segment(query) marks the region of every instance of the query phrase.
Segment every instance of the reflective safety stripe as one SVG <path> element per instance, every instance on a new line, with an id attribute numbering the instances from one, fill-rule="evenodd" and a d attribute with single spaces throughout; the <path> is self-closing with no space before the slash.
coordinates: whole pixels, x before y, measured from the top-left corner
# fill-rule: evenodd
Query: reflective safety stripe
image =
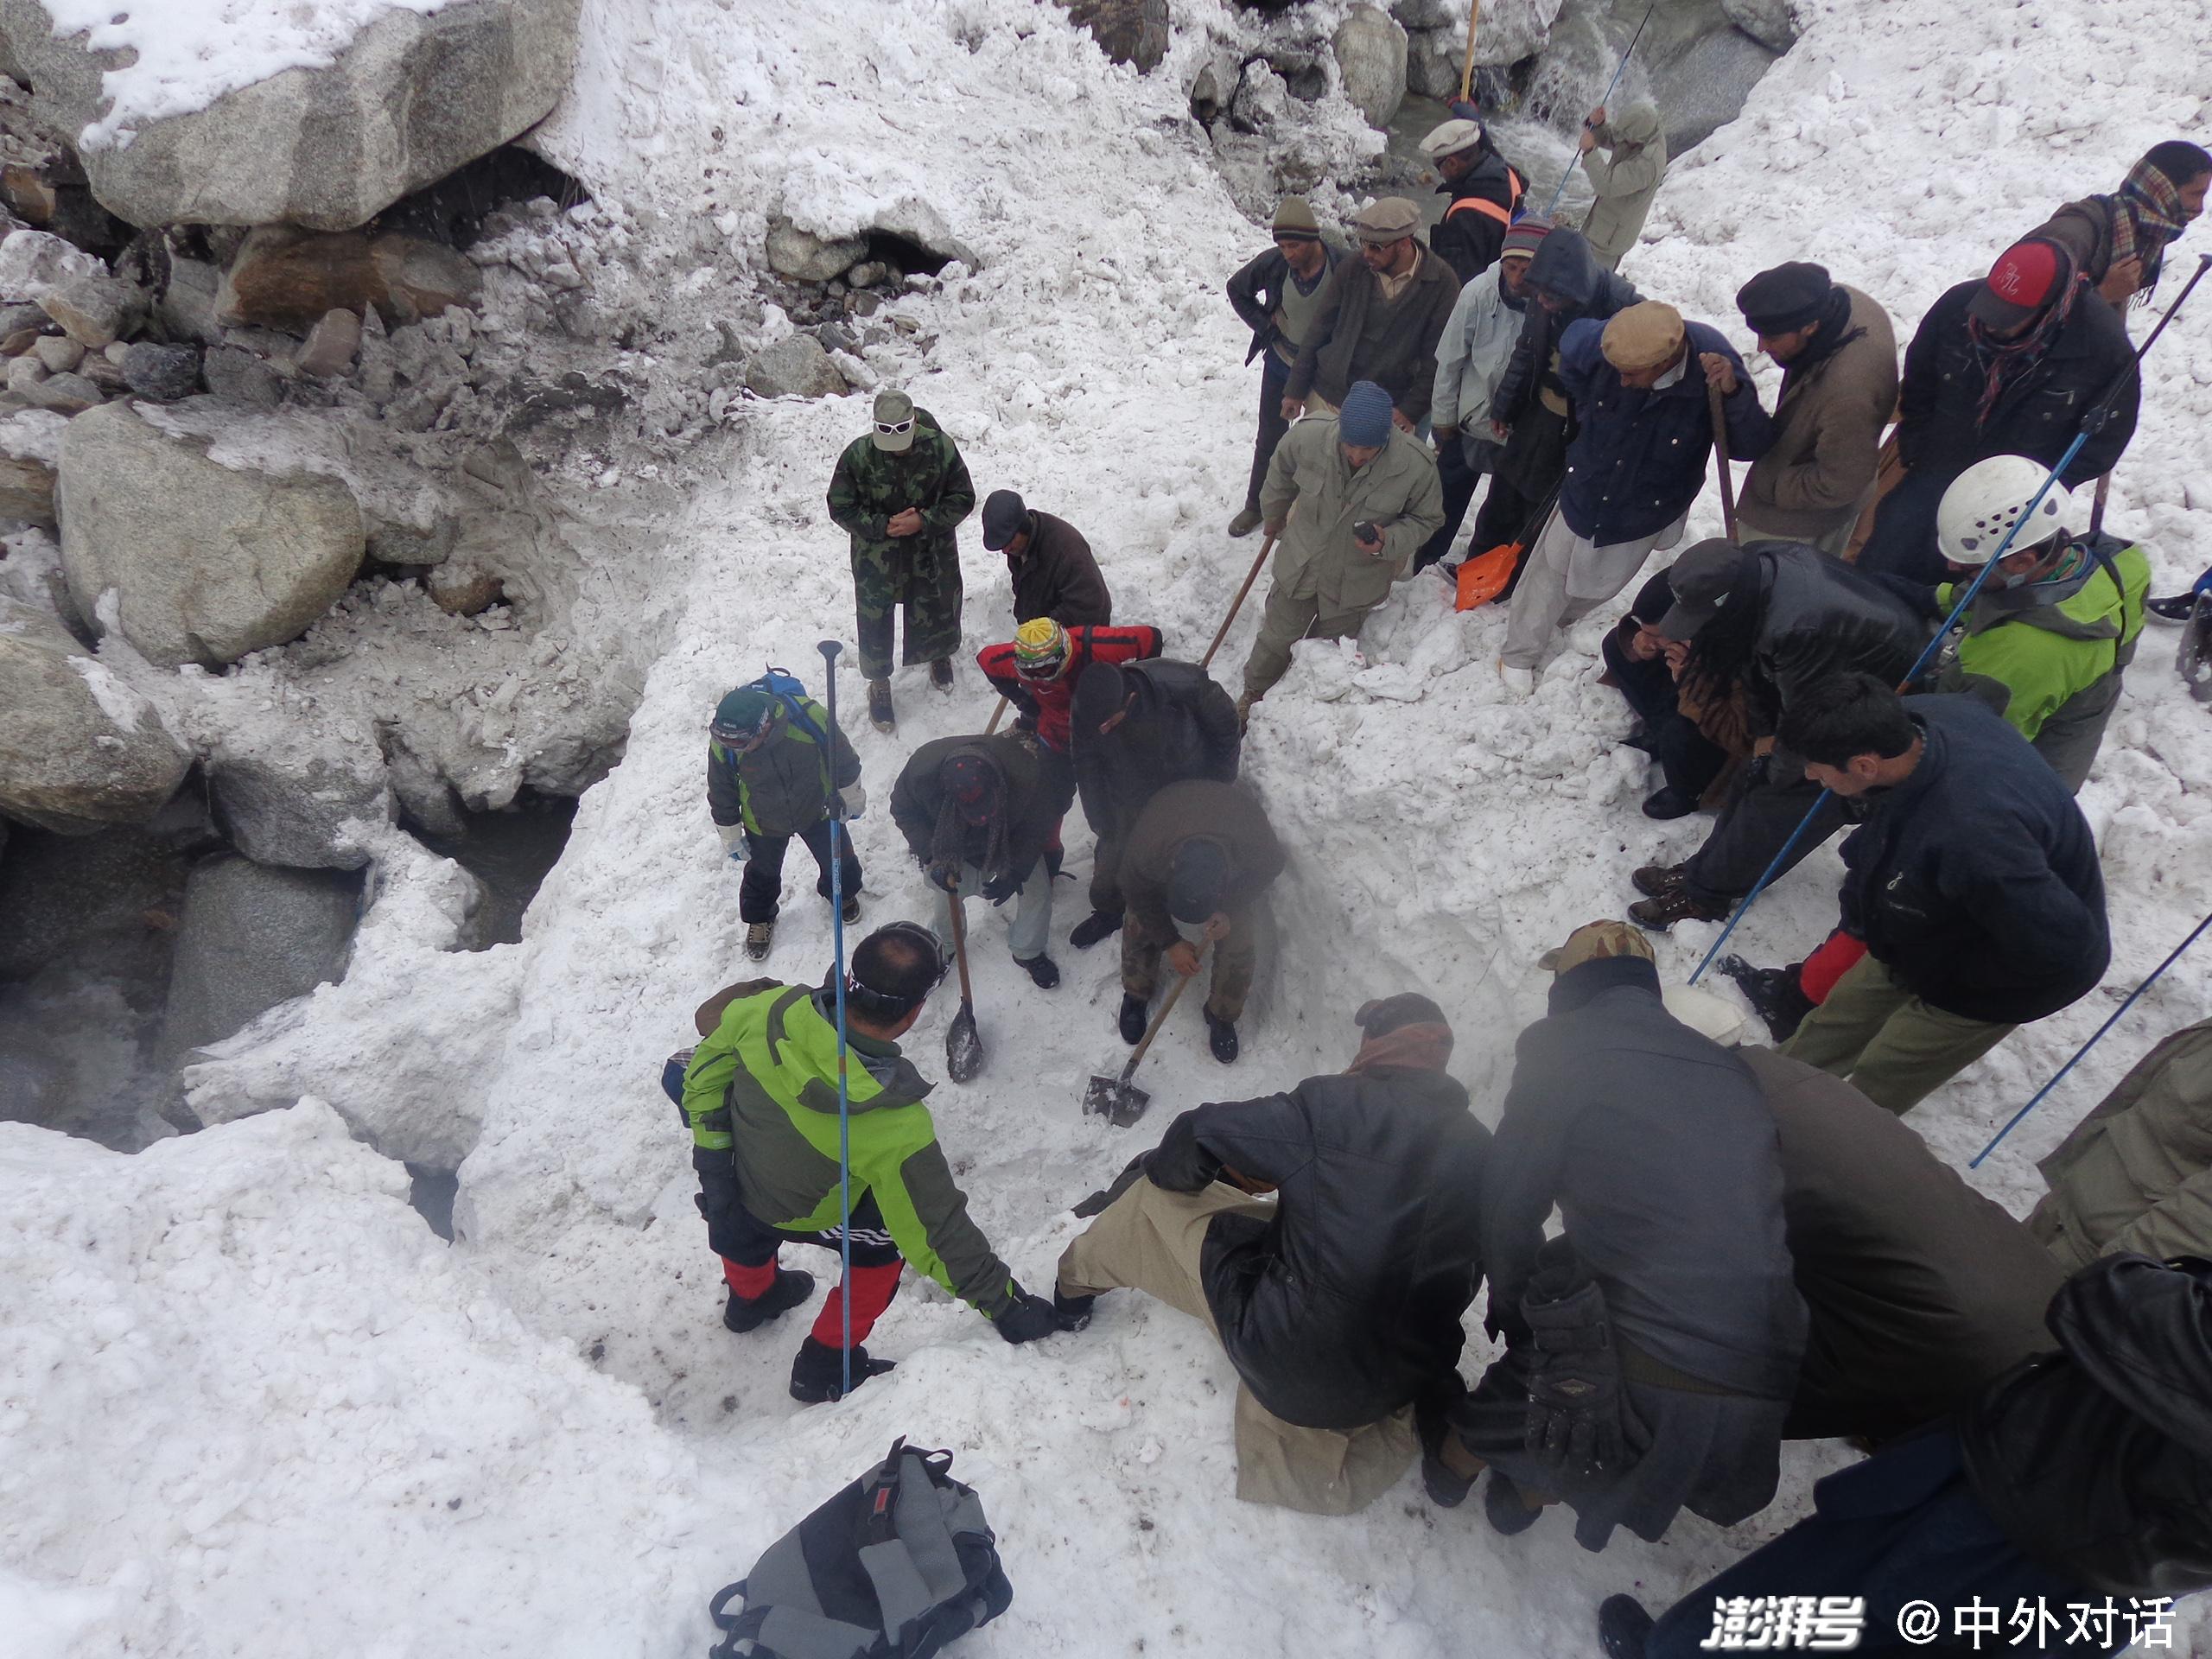
<path id="1" fill-rule="evenodd" d="M 1464 210 L 1473 210 L 1493 219 L 1502 225 L 1510 225 L 1511 216 L 1509 209 L 1482 198 L 1469 197 L 1457 200 L 1446 209 L 1446 219 L 1449 218 Z"/>

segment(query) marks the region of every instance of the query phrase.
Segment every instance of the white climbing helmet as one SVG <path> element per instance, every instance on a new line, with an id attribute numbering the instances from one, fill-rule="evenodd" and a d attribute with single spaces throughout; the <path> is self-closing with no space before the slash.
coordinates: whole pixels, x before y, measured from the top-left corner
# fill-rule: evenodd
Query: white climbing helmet
<path id="1" fill-rule="evenodd" d="M 1954 564 L 1973 568 L 1986 564 L 2048 477 L 2048 467 L 2019 455 L 1998 455 L 1978 461 L 1961 474 L 1945 490 L 1937 513 L 1938 544 L 1943 557 Z M 2064 530 L 2071 505 L 2069 490 L 2055 480 L 2036 505 L 2033 521 L 2022 526 L 2006 552 L 2021 552 L 2040 546 Z"/>

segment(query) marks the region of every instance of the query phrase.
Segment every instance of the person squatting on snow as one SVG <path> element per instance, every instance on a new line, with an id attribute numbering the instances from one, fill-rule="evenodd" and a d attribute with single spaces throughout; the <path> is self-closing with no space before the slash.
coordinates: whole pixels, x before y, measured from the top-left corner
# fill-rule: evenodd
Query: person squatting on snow
<path id="1" fill-rule="evenodd" d="M 1121 665 L 1097 660 L 1084 668 L 1076 684 L 1071 715 L 1075 776 L 1084 813 L 1096 840 L 1090 893 L 1090 912 L 1068 936 L 1077 950 L 1087 949 L 1122 926 L 1125 904 L 1118 875 L 1123 849 L 1138 817 L 1156 792 L 1167 785 L 1192 779 L 1233 784 L 1237 775 L 1242 740 L 1236 707 L 1224 690 L 1198 665 L 1153 658 Z"/>
<path id="2" fill-rule="evenodd" d="M 1785 712 L 1809 689 L 1845 672 L 1863 672 L 1895 685 L 1908 673 L 1931 632 L 1910 604 L 1883 584 L 1804 544 L 1766 541 L 1746 547 L 1713 538 L 1687 550 L 1667 572 L 1675 602 L 1652 629 L 1663 641 L 1687 645 L 1702 670 L 1738 685 L 1754 752 L 1732 782 L 1717 822 L 1699 850 L 1682 864 L 1642 868 L 1631 879 L 1649 897 L 1631 906 L 1629 916 L 1640 925 L 1662 930 L 1684 918 L 1710 920 L 1726 917 L 1796 836 L 1785 871 L 1821 846 L 1846 821 L 1843 804 L 1831 798 L 1803 834 L 1796 832 L 1822 792 L 1806 775 L 1802 758 L 1778 746 L 1776 734 Z"/>
<path id="3" fill-rule="evenodd" d="M 1438 125 L 1421 139 L 1422 153 L 1434 162 L 1441 181 L 1436 189 L 1449 200 L 1429 239 L 1432 251 L 1452 267 L 1458 283 L 1464 285 L 1486 271 L 1501 256 L 1503 244 L 1527 190 L 1526 180 L 1496 149 L 1482 121 L 1456 118 Z"/>
<path id="4" fill-rule="evenodd" d="M 848 446 L 837 461 L 827 497 L 830 517 L 850 536 L 859 664 L 868 684 L 869 718 L 880 730 L 890 731 L 896 719 L 890 689 L 894 608 L 904 607 L 904 664 L 929 663 L 932 685 L 949 693 L 953 683 L 951 658 L 960 646 L 963 589 L 955 527 L 976 508 L 975 493 L 966 466 L 951 438 L 902 391 L 880 392 L 874 401 L 873 430 Z"/>
<path id="5" fill-rule="evenodd" d="M 1950 483 L 1976 461 L 2006 454 L 2025 455 L 2047 469 L 2059 462 L 2093 408 L 2117 386 L 2109 418 L 2087 442 L 2059 480 L 2072 488 L 2109 471 L 2124 453 L 2138 422 L 2140 382 L 2132 368 L 2133 348 L 2121 318 L 2079 275 L 2071 255 L 2053 241 L 2031 238 L 2005 251 L 1986 276 L 1948 289 L 1925 315 L 1904 356 L 1895 443 L 1903 474 L 1879 500 L 1870 536 L 1857 561 L 1862 569 L 1932 583 L 1943 575 L 1935 529 L 1939 503 Z"/>
<path id="6" fill-rule="evenodd" d="M 1325 281 L 1287 384 L 1280 412 L 1285 420 L 1338 409 L 1357 382 L 1380 385 L 1394 405 L 1391 417 L 1400 430 L 1411 435 L 1427 417 L 1433 385 L 1435 349 L 1459 290 L 1459 280 L 1451 266 L 1420 241 L 1421 215 L 1414 203 L 1402 197 L 1385 197 L 1360 210 L 1351 220 L 1361 257 L 1338 261 Z"/>
<path id="7" fill-rule="evenodd" d="M 1983 692 L 2075 794 L 2094 765 L 2139 640 L 2151 581 L 2150 562 L 2140 548 L 2107 532 L 2076 537 L 2069 526 L 2082 520 L 2069 492 L 2053 483 L 1947 644 L 1936 689 Z M 1943 496 L 1937 519 L 1939 549 L 1954 577 L 1927 590 L 1923 607 L 1934 621 L 1948 617 L 1968 579 L 1983 567 L 2044 486 L 2048 469 L 2024 456 L 1998 456 L 1976 463 L 1954 481 Z"/>
<path id="8" fill-rule="evenodd" d="M 1080 677 L 1091 663 L 1128 664 L 1160 655 L 1165 638 L 1158 628 L 1143 625 L 1063 626 L 1056 619 L 1037 618 L 1022 622 L 1013 640 L 988 645 L 977 654 L 977 664 L 992 686 L 1018 710 L 1015 732 L 1034 732 L 1052 761 L 1065 769 L 1071 767 L 1071 710 Z"/>
<path id="9" fill-rule="evenodd" d="M 2127 1251 L 2164 1261 L 2183 1255 L 2212 1259 L 2212 1020 L 2201 1020 L 2171 1034 L 2148 1053 L 2038 1166 L 2050 1188 L 2029 1217 L 2027 1226 L 2069 1273 L 2102 1256 Z"/>
<path id="10" fill-rule="evenodd" d="M 1117 1025 L 1125 1040 L 1135 1045 L 1143 1036 L 1163 955 L 1173 971 L 1188 979 L 1200 967 L 1201 940 L 1215 946 L 1210 994 L 1204 1006 L 1211 1052 L 1223 1065 L 1235 1062 L 1239 1046 L 1236 1027 L 1256 972 L 1256 925 L 1266 889 L 1285 868 L 1285 855 L 1255 797 L 1238 785 L 1198 778 L 1159 788 L 1138 814 L 1120 851 L 1117 874 L 1125 908 L 1121 965 L 1123 992 Z"/>
<path id="11" fill-rule="evenodd" d="M 912 1027 L 949 964 L 933 938 L 917 923 L 897 922 L 874 931 L 854 950 L 846 981 L 852 1274 L 827 1300 L 793 1363 L 791 1396 L 810 1404 L 842 1397 L 843 1315 L 850 1304 L 853 1384 L 891 1370 L 893 1363 L 868 1356 L 863 1343 L 897 1292 L 902 1259 L 988 1318 L 1007 1342 L 1027 1342 L 1059 1329 L 1049 1301 L 1024 1291 L 969 1218 L 924 1102 L 931 1087 L 902 1056 L 897 1039 Z M 724 1325 L 747 1333 L 805 1301 L 814 1287 L 811 1274 L 779 1267 L 777 1251 L 785 1243 L 840 1249 L 839 1046 L 833 985 L 809 988 L 764 978 L 732 986 L 702 1006 L 695 1019 L 702 1038 L 683 1075 L 681 1104 L 691 1130 L 701 1211 L 729 1288 Z"/>
<path id="12" fill-rule="evenodd" d="M 1402 993 L 1359 1008 L 1360 1049 L 1344 1072 L 1307 1078 L 1285 1092 L 1247 1101 L 1207 1103 L 1180 1114 L 1111 1192 L 1111 1200 L 1060 1257 L 1054 1302 L 1065 1324 L 1089 1318 L 1095 1296 L 1119 1287 L 1142 1290 L 1212 1327 L 1241 1379 L 1235 1411 L 1238 1498 L 1333 1516 L 1360 1510 L 1395 1484 L 1446 1408 L 1465 1392 L 1456 1365 L 1464 1343 L 1462 1319 L 1481 1276 L 1477 1192 L 1490 1134 L 1470 1112 L 1466 1090 L 1446 1073 L 1453 1036 L 1441 1010 L 1426 995 Z"/>
<path id="13" fill-rule="evenodd" d="M 1510 691 L 1525 696 L 1553 636 L 1622 591 L 1654 549 L 1671 548 L 1680 538 L 1688 511 L 1707 480 L 1713 436 L 1706 386 L 1722 387 L 1728 451 L 1736 460 L 1757 459 L 1771 442 L 1773 429 L 1737 353 L 1717 329 L 1686 320 L 1670 305 L 1647 300 L 1601 323 L 1588 317 L 1568 325 L 1560 345 L 1560 373 L 1577 423 L 1557 506 L 1530 550 L 1512 598 L 1500 670 Z"/>
<path id="14" fill-rule="evenodd" d="M 1409 571 L 1409 562 L 1444 519 L 1436 464 L 1427 447 L 1394 425 L 1389 394 L 1370 380 L 1353 385 L 1337 415 L 1302 419 L 1278 446 L 1261 503 L 1268 534 L 1277 538 L 1260 630 L 1247 661 L 1238 709 L 1241 720 L 1287 671 L 1294 645 L 1301 639 L 1356 638 L 1366 618 Z"/>
<path id="15" fill-rule="evenodd" d="M 1246 536 L 1261 523 L 1260 496 L 1274 450 L 1291 423 L 1284 410 L 1288 378 L 1317 315 L 1325 280 L 1346 251 L 1323 238 L 1311 207 L 1304 197 L 1290 196 L 1282 200 L 1272 220 L 1274 246 L 1242 267 L 1228 279 L 1227 294 L 1233 309 L 1252 332 L 1245 361 L 1263 357 L 1258 424 L 1245 503 L 1227 527 L 1230 537 Z"/>
<path id="16" fill-rule="evenodd" d="M 1761 351 L 1784 370 L 1775 411 L 1773 442 L 1745 475 L 1738 505 L 1739 539 L 1802 541 L 1829 555 L 1841 556 L 1875 488 L 1883 433 L 1896 407 L 1899 380 L 1896 340 L 1891 320 L 1882 306 L 1860 290 L 1834 283 L 1819 264 L 1791 262 L 1759 273 L 1738 290 L 1736 302 Z"/>
<path id="17" fill-rule="evenodd" d="M 890 813 L 937 896 L 936 936 L 950 949 L 953 926 L 951 906 L 977 894 L 996 907 L 1017 899 L 1007 939 L 1014 959 L 1040 988 L 1050 990 L 1059 983 L 1058 969 L 1049 956 L 1052 879 L 1046 856 L 1073 793 L 1072 778 L 1041 760 L 1034 737 L 1000 734 L 937 739 L 916 749 L 893 787 Z"/>
<path id="18" fill-rule="evenodd" d="M 1065 520 L 1026 505 L 1022 497 L 1011 490 L 994 491 L 984 503 L 982 516 L 982 539 L 986 550 L 1002 552 L 1006 559 L 1017 625 L 1047 617 L 1067 628 L 1111 623 L 1113 601 L 1087 540 Z"/>
<path id="19" fill-rule="evenodd" d="M 1448 554 L 1481 477 L 1491 470 L 1503 447 L 1491 426 L 1491 400 L 1520 336 L 1530 294 L 1527 278 L 1534 254 L 1550 226 L 1534 217 L 1521 219 L 1505 232 L 1494 271 L 1480 271 L 1465 283 L 1439 343 L 1431 414 L 1445 521 L 1421 548 L 1414 564 L 1416 571 L 1438 563 Z M 1489 550 L 1479 544 L 1471 550 L 1476 555 Z"/>
<path id="20" fill-rule="evenodd" d="M 721 699 L 710 724 L 706 784 L 710 814 L 728 856 L 744 866 L 739 896 L 740 918 L 747 925 L 745 951 L 754 961 L 767 957 L 779 907 L 783 866 L 791 838 L 799 837 L 819 866 L 818 894 L 831 898 L 830 816 L 847 821 L 861 815 L 866 804 L 860 760 L 841 730 L 831 730 L 826 710 L 810 699 L 798 695 L 791 709 L 768 691 L 747 686 L 733 690 Z M 859 920 L 862 873 L 849 836 L 838 837 L 845 924 Z"/>
<path id="21" fill-rule="evenodd" d="M 2115 1655 L 2131 1643 L 2125 1618 L 2099 1635 L 2074 1628 L 2068 1605 L 2176 1597 L 2212 1586 L 2212 1263 L 2190 1257 L 2163 1264 L 2138 1254 L 2104 1257 L 2075 1274 L 2050 1302 L 2044 1349 L 1984 1389 L 1967 1407 L 1815 1484 L 1814 1514 L 1679 1600 L 1656 1623 L 1632 1597 L 1613 1596 L 1600 1608 L 1600 1633 L 1607 1659 L 1698 1659 L 1713 1649 L 1729 1604 L 1769 1597 L 1863 1599 L 1864 1653 L 1906 1655 L 1931 1649 L 1904 1634 L 1899 1615 L 1916 1602 L 1942 1612 L 1978 1605 L 2004 1610 L 2011 1640 L 1992 1635 L 1988 1649 Z M 2022 1632 L 2012 1609 L 2047 1609 L 2053 1623 Z M 1964 1623 L 1944 1650 L 1967 1650 Z"/>
<path id="22" fill-rule="evenodd" d="M 1503 446 L 1492 465 L 1490 487 L 1477 518 L 1471 545 L 1478 554 L 1500 545 L 1531 543 L 1565 476 L 1571 407 L 1560 370 L 1559 344 L 1567 327 L 1582 318 L 1609 319 L 1642 299 L 1631 283 L 1599 266 L 1580 232 L 1555 226 L 1542 236 L 1531 259 L 1525 283 L 1535 302 L 1524 308 L 1521 331 L 1490 400 L 1491 435 Z"/>
<path id="23" fill-rule="evenodd" d="M 1580 164 L 1592 188 L 1593 200 L 1581 228 L 1593 257 L 1608 271 L 1616 270 L 1627 252 L 1636 245 L 1665 174 L 1669 158 L 1658 110 L 1648 101 L 1638 99 L 1610 121 L 1606 108 L 1600 105 L 1586 118 L 1579 141 Z"/>
<path id="24" fill-rule="evenodd" d="M 2161 274 L 2165 251 L 2203 211 L 2208 185 L 2212 185 L 2212 153 L 2186 140 L 2170 140 L 2154 146 L 2130 169 L 2118 193 L 2092 195 L 2064 205 L 2030 236 L 2053 241 L 2068 251 L 2082 276 L 2114 308 L 2147 301 Z"/>
<path id="25" fill-rule="evenodd" d="M 1851 1081 L 1871 1101 L 1900 1116 L 2024 1024 L 2064 1008 L 2096 987 L 2110 959 L 2105 898 L 2094 838 L 2067 787 L 2012 726 L 1972 696 L 1898 696 L 1889 684 L 1862 674 L 1845 674 L 1808 690 L 1783 716 L 1779 741 L 1803 759 L 1812 780 L 1866 809 L 1865 820 L 1843 843 L 1842 925 L 1867 950 L 1800 1025 L 1783 1052 Z"/>
<path id="26" fill-rule="evenodd" d="M 1798 1378 L 1808 1316 L 1790 1274 L 1777 1130 L 1757 1081 L 1739 1058 L 1675 1018 L 1664 1006 L 1649 942 L 1629 923 L 1605 920 L 1580 928 L 1543 961 L 1554 973 L 1548 1014 L 1519 1035 L 1514 1074 L 1484 1172 L 1478 1204 L 1490 1284 L 1490 1328 L 1504 1335 L 1507 1348 L 1459 1408 L 1429 1483 L 1433 1498 L 1456 1503 L 1484 1463 L 1492 1469 L 1484 1509 L 1497 1530 L 1516 1533 L 1535 1521 L 1537 1505 L 1564 1499 L 1576 1512 L 1578 1542 L 1600 1551 L 1617 1525 L 1656 1541 L 1683 1507 L 1721 1526 L 1744 1520 L 1770 1503 L 1777 1485 L 1779 1437 Z M 1543 1229 L 1555 1205 L 1565 1220 L 1564 1236 L 1547 1243 Z"/>
<path id="27" fill-rule="evenodd" d="M 1738 674 L 1708 672 L 1709 661 L 1719 653 L 1663 638 L 1656 626 L 1675 606 L 1670 568 L 1647 579 L 1620 621 L 1601 640 L 1604 677 L 1623 695 L 1637 722 L 1623 743 L 1644 753 L 1661 768 L 1662 785 L 1646 798 L 1641 809 L 1647 817 L 1668 821 L 1701 806 L 1717 806 L 1732 784 L 1732 770 L 1749 763 L 1752 742 Z"/>

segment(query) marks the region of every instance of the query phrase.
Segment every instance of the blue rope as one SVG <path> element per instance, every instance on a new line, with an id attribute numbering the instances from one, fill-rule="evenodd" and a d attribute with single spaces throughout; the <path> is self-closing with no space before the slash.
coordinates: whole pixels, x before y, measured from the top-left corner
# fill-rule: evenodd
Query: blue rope
<path id="1" fill-rule="evenodd" d="M 839 1135 L 841 1302 L 841 1396 L 851 1392 L 852 1313 L 851 1214 L 848 1041 L 842 870 L 842 805 L 835 784 L 835 742 L 837 731 L 835 663 L 842 646 L 836 640 L 823 640 L 817 646 L 825 662 L 825 702 L 830 732 L 827 739 L 830 866 L 836 1026 L 838 1043 L 838 1132 Z"/>
<path id="2" fill-rule="evenodd" d="M 1609 105 L 1624 73 L 1625 67 L 1656 6 L 1656 0 L 1652 0 L 1628 47 L 1624 52 L 1599 106 L 1602 108 Z M 1569 158 L 1545 211 L 1544 219 L 1550 219 L 1563 194 L 1580 155 Z"/>

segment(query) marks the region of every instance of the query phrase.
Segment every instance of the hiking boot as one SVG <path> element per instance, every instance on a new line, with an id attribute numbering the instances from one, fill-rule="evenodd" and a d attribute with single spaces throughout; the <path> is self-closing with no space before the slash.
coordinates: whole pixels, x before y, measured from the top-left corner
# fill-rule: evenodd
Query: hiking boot
<path id="1" fill-rule="evenodd" d="M 1069 943 L 1077 950 L 1085 950 L 1111 935 L 1123 925 L 1122 912 L 1095 910 L 1071 930 Z"/>
<path id="2" fill-rule="evenodd" d="M 751 923 L 747 931 L 744 942 L 744 949 L 747 957 L 753 961 L 765 960 L 770 953 L 774 926 L 774 921 Z"/>
<path id="3" fill-rule="evenodd" d="M 803 1271 L 779 1268 L 769 1289 L 758 1298 L 746 1299 L 731 1289 L 723 1315 L 723 1323 L 728 1330 L 738 1333 L 748 1332 L 804 1303 L 811 1294 L 815 1281 L 811 1274 Z"/>
<path id="4" fill-rule="evenodd" d="M 1754 967 L 1739 956 L 1732 954 L 1717 963 L 1721 972 L 1738 984 L 1753 1010 L 1764 1021 L 1776 1042 L 1787 1041 L 1815 1005 L 1802 990 L 1800 976 L 1801 964 L 1793 963 L 1782 968 L 1766 969 Z"/>
<path id="5" fill-rule="evenodd" d="M 1030 959 L 1014 958 L 1016 965 L 1023 969 L 1039 989 L 1048 990 L 1055 988 L 1060 983 L 1061 976 L 1056 965 L 1048 956 L 1041 954 Z"/>
<path id="6" fill-rule="evenodd" d="M 861 914 L 861 902 L 857 891 L 846 893 L 843 896 L 841 912 L 841 921 L 847 925 L 857 925 Z"/>
<path id="7" fill-rule="evenodd" d="M 1648 1637 L 1656 1621 L 1632 1595 L 1618 1594 L 1606 1598 L 1599 1609 L 1599 1627 L 1601 1649 L 1607 1659 L 1644 1659 Z"/>
<path id="8" fill-rule="evenodd" d="M 1246 537 L 1262 523 L 1262 516 L 1257 505 L 1247 505 L 1229 523 L 1226 532 L 1233 538 Z"/>
<path id="9" fill-rule="evenodd" d="M 1532 1526 L 1541 1512 L 1541 1506 L 1529 1505 L 1518 1487 L 1500 1471 L 1493 1468 L 1484 1488 L 1484 1515 L 1494 1530 L 1504 1536 L 1514 1536 Z"/>
<path id="10" fill-rule="evenodd" d="M 941 692 L 949 693 L 954 687 L 954 674 L 952 663 L 949 658 L 941 658 L 932 661 L 930 666 L 930 681 L 932 688 Z"/>
<path id="11" fill-rule="evenodd" d="M 1700 804 L 1697 795 L 1668 785 L 1647 797 L 1641 807 L 1645 817 L 1662 821 L 1669 821 L 1681 817 L 1696 810 Z"/>
<path id="12" fill-rule="evenodd" d="M 1630 919 L 1648 931 L 1664 931 L 1681 920 L 1719 921 L 1729 914 L 1729 906 L 1710 906 L 1695 898 L 1685 885 L 1630 905 L 1627 912 Z"/>
<path id="13" fill-rule="evenodd" d="M 1052 1299 L 1053 1307 L 1062 1331 L 1071 1332 L 1084 1330 L 1090 1322 L 1096 1294 L 1072 1295 L 1059 1289 L 1056 1283 Z"/>
<path id="14" fill-rule="evenodd" d="M 1142 1039 L 1148 1022 L 1147 1001 L 1125 992 L 1118 1015 L 1118 1028 L 1125 1042 L 1134 1046 Z"/>
<path id="15" fill-rule="evenodd" d="M 875 729 L 887 734 L 894 734 L 896 727 L 895 714 L 888 679 L 868 680 L 867 686 L 868 716 Z"/>
<path id="16" fill-rule="evenodd" d="M 1217 1019 L 1208 1011 L 1205 1015 L 1209 1033 L 1209 1047 L 1214 1058 L 1224 1065 L 1233 1064 L 1239 1056 L 1239 1043 L 1234 1022 Z"/>
<path id="17" fill-rule="evenodd" d="M 840 1349 L 820 1343 L 810 1336 L 804 1341 L 794 1360 L 789 1390 L 791 1397 L 804 1403 L 825 1403 L 842 1398 L 842 1357 Z M 855 1344 L 850 1351 L 852 1385 L 855 1389 L 869 1378 L 888 1373 L 895 1368 L 895 1363 L 870 1357 L 863 1345 Z"/>
<path id="18" fill-rule="evenodd" d="M 1244 734 L 1248 728 L 1249 716 L 1253 708 L 1261 698 L 1260 695 L 1247 690 L 1236 699 L 1236 710 L 1240 734 Z"/>
<path id="19" fill-rule="evenodd" d="M 1663 865 L 1653 864 L 1638 868 L 1632 873 L 1631 882 L 1637 891 L 1655 898 L 1681 887 L 1687 880 L 1686 864 Z"/>

